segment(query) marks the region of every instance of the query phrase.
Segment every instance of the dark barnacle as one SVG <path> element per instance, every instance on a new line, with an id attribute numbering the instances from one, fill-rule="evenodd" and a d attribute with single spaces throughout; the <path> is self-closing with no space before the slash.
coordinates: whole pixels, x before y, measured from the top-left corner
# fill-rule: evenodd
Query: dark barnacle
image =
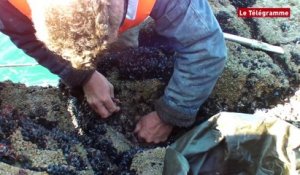
<path id="1" fill-rule="evenodd" d="M 0 143 L 0 160 L 9 164 L 14 164 L 16 162 L 17 158 L 16 154 L 14 152 L 10 146 L 6 143 Z"/>
<path id="2" fill-rule="evenodd" d="M 143 149 L 141 148 L 133 148 L 135 149 L 131 149 L 121 154 L 120 154 L 119 158 L 118 158 L 116 163 L 121 171 L 130 173 L 132 173 L 134 172 L 130 171 L 130 167 L 132 162 L 132 160 L 135 154 L 136 154 L 143 151 Z"/>
<path id="3" fill-rule="evenodd" d="M 0 155 L 1 157 L 7 155 L 9 151 L 9 149 L 7 145 L 2 143 L 0 143 Z"/>
<path id="4" fill-rule="evenodd" d="M 47 173 L 49 173 L 51 175 L 72 175 L 76 174 L 76 172 L 74 168 L 70 166 L 64 165 L 49 165 L 47 168 Z"/>
<path id="5" fill-rule="evenodd" d="M 86 168 L 86 164 L 80 156 L 75 154 L 76 153 L 72 153 L 68 155 L 67 158 L 67 162 L 72 166 L 76 168 L 76 170 L 80 171 L 81 170 L 85 170 Z"/>
<path id="6" fill-rule="evenodd" d="M 88 157 L 90 164 L 95 172 L 102 172 L 103 174 L 111 169 L 111 165 L 110 164 L 108 160 L 107 162 L 107 157 L 106 153 L 99 150 L 92 149 L 88 149 Z"/>
<path id="7" fill-rule="evenodd" d="M 24 169 L 20 169 L 18 175 L 28 175 L 28 174 Z"/>
<path id="8" fill-rule="evenodd" d="M 42 126 L 38 125 L 35 123 L 29 120 L 23 120 L 21 124 L 22 127 L 21 132 L 24 139 L 24 140 L 29 141 L 30 141 L 33 143 L 38 144 L 36 145 L 40 148 L 46 148 L 47 144 L 46 135 L 48 135 L 48 131 L 44 128 Z"/>

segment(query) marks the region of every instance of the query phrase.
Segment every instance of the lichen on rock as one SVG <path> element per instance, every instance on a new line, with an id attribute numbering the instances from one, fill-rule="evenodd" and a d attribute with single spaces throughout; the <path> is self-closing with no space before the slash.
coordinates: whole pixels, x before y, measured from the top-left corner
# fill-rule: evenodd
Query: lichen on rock
<path id="1" fill-rule="evenodd" d="M 159 147 L 154 149 L 139 153 L 134 156 L 131 166 L 131 169 L 135 170 L 139 175 L 159 175 L 162 173 L 163 167 L 163 161 L 165 154 L 166 149 L 164 148 L 159 148 Z"/>

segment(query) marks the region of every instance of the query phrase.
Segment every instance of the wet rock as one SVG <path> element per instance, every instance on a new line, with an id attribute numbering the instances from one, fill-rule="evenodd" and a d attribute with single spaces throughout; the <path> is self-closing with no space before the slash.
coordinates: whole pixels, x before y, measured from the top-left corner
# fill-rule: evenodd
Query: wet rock
<path id="1" fill-rule="evenodd" d="M 285 54 L 281 55 L 273 55 L 274 59 L 285 71 L 288 76 L 289 81 L 295 86 L 299 85 L 300 81 L 300 67 L 299 62 L 300 48 L 300 44 L 296 44 L 292 43 L 292 44 L 283 45 L 282 47 L 284 48 L 285 52 Z"/>
<path id="2" fill-rule="evenodd" d="M 57 88 L 49 87 L 33 87 L 27 88 L 25 85 L 21 84 L 4 83 L 0 83 L 0 87 L 2 87 L 1 95 L 2 102 L 0 105 L 1 109 L 5 106 L 12 106 L 16 109 L 36 120 L 40 120 L 39 122 L 51 127 L 51 125 L 56 125 L 62 129 L 73 129 L 72 123 L 68 122 L 69 118 L 71 118 L 67 105 L 65 97 L 61 94 Z M 54 109 L 53 111 L 53 106 L 56 106 Z M 14 91 L 13 89 L 19 89 Z M 58 111 L 58 106 L 60 107 Z"/>
<path id="3" fill-rule="evenodd" d="M 236 7 L 250 7 L 254 4 L 256 4 L 254 3 L 258 0 L 242 0 L 244 1 L 236 0 L 230 0 L 231 3 Z"/>
<path id="4" fill-rule="evenodd" d="M 218 83 L 212 95 L 202 109 L 201 115 L 208 113 L 212 114 L 218 111 L 229 110 L 252 113 L 256 108 L 265 108 L 272 107 L 278 103 L 283 103 L 284 99 L 292 95 L 295 91 L 299 84 L 299 68 L 298 64 L 299 36 L 298 32 L 299 24 L 299 2 L 293 1 L 288 3 L 281 1 L 272 2 L 263 0 L 236 1 L 232 0 L 224 0 L 220 1 L 210 1 L 215 14 L 224 32 L 232 33 L 241 36 L 252 38 L 267 42 L 271 44 L 280 45 L 284 48 L 286 54 L 282 55 L 271 53 L 260 53 L 246 48 L 236 43 L 227 42 L 229 52 L 228 61 L 225 70 Z M 291 19 L 281 18 L 265 18 L 245 19 L 237 17 L 237 8 L 242 7 L 283 7 L 291 7 L 292 14 Z M 241 21 L 239 23 L 231 21 Z M 240 27 L 241 32 L 237 32 Z M 242 31 L 247 31 L 246 35 Z"/>
<path id="5" fill-rule="evenodd" d="M 150 175 L 148 174 L 155 175 L 159 175 L 162 173 L 163 167 L 163 161 L 165 154 L 165 148 L 157 148 L 150 150 L 146 151 L 136 154 L 134 158 L 133 159 L 131 166 L 131 169 L 135 170 L 139 175 Z"/>
<path id="6" fill-rule="evenodd" d="M 14 166 L 12 166 L 8 164 L 1 162 L 0 163 L 0 174 L 5 174 L 10 173 L 8 174 L 24 175 L 47 175 L 49 174 L 45 172 L 41 172 L 35 171 L 27 170 Z"/>
<path id="7" fill-rule="evenodd" d="M 111 140 L 113 147 L 116 148 L 116 149 L 118 153 L 122 153 L 131 149 L 132 148 L 133 148 L 132 144 L 125 138 L 123 134 L 119 133 L 112 128 L 108 126 L 107 127 L 106 137 L 110 140 Z"/>
<path id="8" fill-rule="evenodd" d="M 272 59 L 269 54 L 261 51 L 256 51 L 252 50 L 233 42 L 227 42 L 229 53 L 225 69 L 217 84 L 213 93 L 203 108 L 204 113 L 211 115 L 223 110 L 235 111 L 252 113 L 257 108 L 267 108 L 281 101 L 289 94 L 291 86 L 289 74 L 279 61 Z M 150 69 L 143 69 L 143 64 L 149 65 L 144 59 L 143 54 L 154 54 L 146 58 L 154 58 L 159 51 L 151 52 L 146 52 L 143 49 L 140 51 L 136 49 L 133 51 L 125 51 L 122 55 L 131 54 L 128 63 L 132 58 L 138 62 L 127 70 L 120 68 L 120 63 L 123 63 L 124 57 L 120 56 L 112 62 L 110 70 L 100 70 L 109 77 L 110 81 L 115 85 L 116 95 L 119 99 L 124 100 L 126 104 L 131 104 L 128 106 L 122 106 L 123 114 L 128 117 L 139 114 L 143 115 L 151 110 L 153 101 L 159 97 L 158 91 L 162 92 L 170 75 L 158 71 L 154 72 Z M 164 57 L 160 53 L 161 59 L 154 61 L 154 65 L 163 65 L 162 69 L 172 70 L 172 64 L 165 62 L 170 57 Z M 143 77 L 135 76 L 132 82 L 130 74 L 134 75 L 137 74 Z M 108 64 L 110 59 L 106 59 L 105 63 Z M 128 95 L 134 97 L 128 100 Z M 146 109 L 141 111 L 139 112 L 140 109 Z M 153 83 L 148 84 L 149 81 Z M 130 73 L 126 72 L 130 70 Z"/>
<path id="9" fill-rule="evenodd" d="M 21 133 L 18 129 L 13 135 L 11 135 L 10 139 L 12 143 L 13 148 L 16 150 L 16 154 L 21 155 L 22 155 L 28 158 L 31 163 L 31 167 L 34 168 L 39 168 L 43 169 L 48 167 L 49 164 L 66 164 L 65 158 L 64 157 L 62 152 L 63 151 L 58 149 L 54 151 L 50 150 L 42 150 L 38 149 L 38 147 L 30 142 L 24 141 Z"/>
<path id="10" fill-rule="evenodd" d="M 257 0 L 253 7 L 287 7 L 291 9 L 291 17 L 289 18 L 258 18 L 254 19 L 258 25 L 259 33 L 265 41 L 271 44 L 279 45 L 290 43 L 294 41 L 295 41 L 295 39 L 300 37 L 299 33 L 300 23 L 299 18 L 300 20 L 300 2 L 297 0 L 292 0 L 287 3 L 286 1 L 275 1 L 261 0 Z"/>
<path id="11" fill-rule="evenodd" d="M 272 59 L 269 55 L 263 52 L 250 50 L 236 43 L 228 42 L 227 45 L 229 49 L 228 58 L 224 72 L 217 83 L 211 97 L 209 99 L 206 103 L 212 111 L 212 105 L 215 104 L 215 109 L 220 111 L 225 110 L 252 113 L 257 108 L 266 108 L 279 102 L 283 96 L 288 96 L 287 92 L 290 86 L 287 75 L 285 73 Z M 204 105 L 203 109 L 209 111 L 206 106 Z M 281 93 L 276 97 L 275 93 Z M 217 111 L 213 111 L 215 114 Z"/>
<path id="12" fill-rule="evenodd" d="M 98 70 L 105 75 L 108 76 L 115 70 L 118 71 L 118 77 L 125 79 L 138 80 L 152 79 L 154 78 L 162 80 L 167 80 L 171 75 L 173 70 L 173 66 L 174 60 L 172 56 L 172 53 L 168 53 L 164 52 L 164 50 L 152 47 L 140 47 L 138 48 L 128 49 L 118 52 L 113 52 L 102 56 L 99 60 L 97 70 Z"/>
<path id="13" fill-rule="evenodd" d="M 131 161 L 134 155 L 140 150 L 124 137 L 123 134 L 119 133 L 104 121 L 100 120 L 98 116 L 90 123 L 86 122 L 77 126 L 71 125 L 74 121 L 68 120 L 72 129 L 64 129 L 57 127 L 44 127 L 45 123 L 40 123 L 37 116 L 33 118 L 24 114 L 17 109 L 10 107 L 1 106 L 0 111 L 1 130 L 3 134 L 0 141 L 0 161 L 7 163 L 12 166 L 20 166 L 26 172 L 33 171 L 46 172 L 50 174 L 119 174 L 122 172 L 134 173 L 130 168 Z M 8 82 L 7 87 L 12 86 Z M 9 91 L 3 88 L 3 92 Z M 88 120 L 87 115 L 84 120 Z M 15 89 L 17 92 L 21 89 Z M 68 101 L 63 102 L 68 104 Z M 120 124 L 119 128 L 123 127 Z"/>
<path id="14" fill-rule="evenodd" d="M 254 112 L 257 113 L 261 115 L 263 115 L 275 117 L 283 119 L 288 122 L 299 128 L 300 128 L 300 108 L 299 110 L 300 102 L 300 90 L 298 89 L 294 95 L 290 98 L 285 99 L 285 101 L 283 104 L 279 104 L 272 108 L 268 109 L 259 109 Z"/>
<path id="15" fill-rule="evenodd" d="M 237 17 L 237 13 L 236 9 L 231 3 L 229 0 L 209 0 L 209 2 L 220 25 L 223 31 L 224 32 L 228 33 L 245 37 L 251 37 L 251 31 L 250 31 L 252 26 L 247 24 L 247 22 L 242 19 Z"/>

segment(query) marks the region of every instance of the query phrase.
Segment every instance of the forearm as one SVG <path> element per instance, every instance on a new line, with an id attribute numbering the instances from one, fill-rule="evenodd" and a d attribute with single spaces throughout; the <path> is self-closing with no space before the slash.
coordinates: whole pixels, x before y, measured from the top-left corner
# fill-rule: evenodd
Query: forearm
<path id="1" fill-rule="evenodd" d="M 156 4 L 152 17 L 156 20 L 157 32 L 161 35 L 166 36 L 169 40 L 173 48 L 176 50 L 174 70 L 173 74 L 165 90 L 163 97 L 157 101 L 155 108 L 159 115 L 164 121 L 177 126 L 189 126 L 194 122 L 197 111 L 210 94 L 216 82 L 224 67 L 226 56 L 226 49 L 223 34 L 207 2 L 208 1 L 186 0 L 176 0 L 170 1 L 166 4 L 164 0 L 157 0 L 158 3 L 161 2 L 161 4 Z"/>
<path id="2" fill-rule="evenodd" d="M 53 73 L 58 75 L 67 84 L 72 87 L 76 87 L 80 86 L 89 78 L 93 71 L 92 70 L 84 71 L 75 70 L 70 63 L 59 56 L 52 52 L 40 41 L 36 38 L 35 33 L 32 22 L 15 9 L 6 1 L 0 1 L 0 20 L 2 24 L 0 30 L 3 33 L 9 36 L 12 41 L 17 47 L 21 49 L 27 54 L 35 59 L 41 65 L 49 69 Z"/>
<path id="3" fill-rule="evenodd" d="M 222 72 L 224 67 L 226 57 L 224 52 L 225 48 L 222 34 L 217 32 L 206 41 L 198 41 L 201 43 L 192 46 L 200 50 L 193 50 L 193 48 L 185 48 L 190 52 L 182 53 L 178 53 L 176 56 L 176 60 L 174 66 L 174 71 L 163 96 L 157 102 L 155 106 L 161 118 L 165 121 L 177 126 L 188 126 L 194 123 L 197 112 L 201 106 L 210 95 L 215 85 L 218 78 Z M 207 49 L 205 45 L 209 46 Z"/>

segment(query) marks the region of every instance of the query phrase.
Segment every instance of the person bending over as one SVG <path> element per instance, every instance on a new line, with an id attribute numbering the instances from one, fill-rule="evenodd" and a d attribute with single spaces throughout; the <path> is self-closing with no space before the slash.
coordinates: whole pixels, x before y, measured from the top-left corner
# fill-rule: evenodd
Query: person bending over
<path id="1" fill-rule="evenodd" d="M 13 43 L 27 54 L 37 60 L 39 64 L 49 69 L 52 73 L 57 74 L 70 88 L 82 88 L 89 104 L 102 118 L 106 118 L 120 109 L 113 101 L 114 93 L 112 84 L 100 73 L 94 69 L 92 63 L 97 54 L 101 53 L 107 46 L 117 40 L 118 36 L 129 29 L 141 23 L 149 16 L 154 19 L 156 32 L 165 38 L 170 47 L 175 50 L 175 56 L 174 70 L 162 97 L 155 102 L 155 111 L 145 115 L 138 122 L 135 128 L 135 132 L 138 138 L 150 143 L 157 143 L 165 141 L 170 134 L 174 126 L 183 127 L 191 126 L 194 122 L 199 108 L 209 96 L 219 76 L 223 71 L 227 53 L 222 31 L 207 1 L 203 0 L 89 0 L 82 1 L 78 0 L 45 0 L 41 1 L 27 0 L 0 0 L 0 31 L 9 36 Z"/>

